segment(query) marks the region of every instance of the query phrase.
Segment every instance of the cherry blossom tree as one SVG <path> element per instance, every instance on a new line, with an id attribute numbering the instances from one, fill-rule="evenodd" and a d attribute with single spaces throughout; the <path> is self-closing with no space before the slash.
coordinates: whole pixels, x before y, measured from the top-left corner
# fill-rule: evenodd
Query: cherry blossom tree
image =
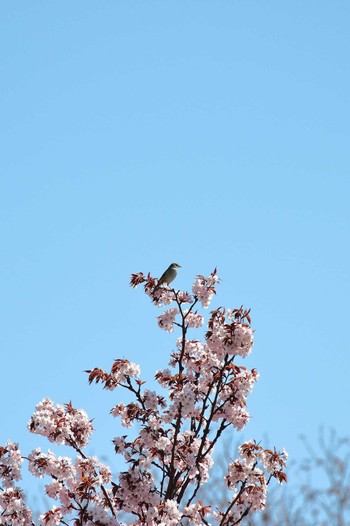
<path id="1" fill-rule="evenodd" d="M 318 434 L 318 438 L 308 439 L 304 436 L 300 437 L 306 449 L 304 455 L 301 459 L 294 459 L 289 468 L 289 484 L 281 490 L 276 485 L 269 491 L 267 506 L 261 513 L 249 514 L 244 521 L 245 526 L 350 526 L 350 436 L 340 436 L 336 429 L 320 426 Z M 200 498 L 205 502 L 219 507 L 225 504 L 228 498 L 229 490 L 220 484 L 220 480 L 224 478 L 230 459 L 238 446 L 225 439 L 214 455 L 215 473 L 211 477 L 211 483 L 219 489 L 214 493 L 206 486 L 201 487 Z"/>
<path id="2" fill-rule="evenodd" d="M 157 307 L 168 306 L 157 318 L 159 327 L 168 332 L 178 331 L 175 351 L 171 355 L 168 369 L 157 371 L 155 376 L 160 392 L 147 389 L 140 377 L 140 367 L 125 359 L 115 360 L 109 372 L 99 368 L 87 371 L 89 382 L 102 383 L 104 390 L 125 389 L 133 396 L 133 402 L 116 404 L 111 410 L 113 417 L 119 418 L 125 428 L 136 426 L 137 436 L 133 439 L 126 435 L 113 437 L 115 452 L 123 457 L 127 468 L 113 481 L 110 468 L 86 453 L 86 447 L 93 432 L 92 422 L 84 410 L 74 408 L 72 404 L 56 405 L 49 399 L 41 400 L 27 425 L 31 432 L 46 437 L 51 443 L 69 446 L 72 454 L 66 457 L 56 456 L 50 449 L 46 454 L 39 447 L 23 458 L 17 444 L 9 441 L 0 450 L 0 524 L 10 526 L 35 525 L 33 514 L 26 503 L 24 493 L 18 484 L 21 478 L 21 466 L 25 459 L 33 476 L 47 479 L 46 493 L 56 504 L 38 518 L 40 523 L 48 526 L 62 524 L 108 526 L 131 525 L 216 525 L 225 526 L 239 524 L 247 515 L 264 510 L 268 486 L 274 478 L 280 483 L 287 481 L 284 473 L 287 453 L 264 448 L 254 440 L 243 443 L 239 448 L 237 459 L 228 462 L 223 480 L 229 491 L 228 499 L 216 506 L 204 502 L 198 497 L 200 488 L 210 480 L 214 450 L 221 437 L 232 429 L 241 431 L 249 420 L 246 400 L 259 376 L 258 372 L 237 364 L 235 359 L 243 359 L 252 351 L 253 335 L 249 310 L 217 308 L 210 313 L 204 341 L 189 338 L 190 330 L 202 327 L 205 319 L 197 310 L 200 306 L 206 310 L 214 296 L 219 279 L 215 269 L 208 277 L 196 276 L 190 293 L 159 285 L 157 279 L 143 273 L 131 274 L 131 287 L 143 286 L 146 294 Z"/>

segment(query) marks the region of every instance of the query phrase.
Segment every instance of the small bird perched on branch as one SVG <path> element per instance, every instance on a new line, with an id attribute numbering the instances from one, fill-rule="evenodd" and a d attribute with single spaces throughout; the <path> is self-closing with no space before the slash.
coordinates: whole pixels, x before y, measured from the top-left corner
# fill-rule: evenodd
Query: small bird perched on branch
<path id="1" fill-rule="evenodd" d="M 178 269 L 182 266 L 176 263 L 172 263 L 161 276 L 158 282 L 157 287 L 159 287 L 164 283 L 168 285 L 176 278 Z"/>

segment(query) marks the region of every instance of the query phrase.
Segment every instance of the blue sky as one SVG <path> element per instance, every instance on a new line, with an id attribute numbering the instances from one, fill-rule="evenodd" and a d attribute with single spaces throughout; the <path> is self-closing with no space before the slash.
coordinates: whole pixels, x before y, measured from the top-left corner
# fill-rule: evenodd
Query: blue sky
<path id="1" fill-rule="evenodd" d="M 1 110 L 0 218 L 1 222 L 1 351 L 2 361 L 0 441 L 19 441 L 24 451 L 46 443 L 25 430 L 36 403 L 46 395 L 59 403 L 69 402 L 86 409 L 98 429 L 88 452 L 111 455 L 111 438 L 121 431 L 107 412 L 123 395 L 88 386 L 83 370 L 97 366 L 108 368 L 116 357 L 124 357 L 141 364 L 143 378 L 151 384 L 155 370 L 166 367 L 176 336 L 162 333 L 155 325 L 158 312 L 141 292 L 128 287 L 130 272 L 144 271 L 158 277 L 172 260 L 183 265 L 175 286 L 189 290 L 195 274 L 209 274 L 216 265 L 222 281 L 213 306 L 251 307 L 256 347 L 244 364 L 258 369 L 262 376 L 248 402 L 252 417 L 243 437 L 261 439 L 266 433 L 277 448 L 285 447 L 294 459 L 304 454 L 297 435 L 304 433 L 313 441 L 319 425 L 334 426 L 340 434 L 349 434 L 349 248 L 350 134 L 349 3 L 345 1 L 162 1 L 48 2 L 2 1 L 0 18 Z"/>

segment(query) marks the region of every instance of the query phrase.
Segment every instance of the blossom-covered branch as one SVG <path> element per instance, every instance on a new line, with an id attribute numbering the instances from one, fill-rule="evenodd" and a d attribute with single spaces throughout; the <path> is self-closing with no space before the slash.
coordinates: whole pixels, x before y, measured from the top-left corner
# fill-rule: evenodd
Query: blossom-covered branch
<path id="1" fill-rule="evenodd" d="M 53 443 L 67 445 L 75 452 L 76 458 L 58 457 L 52 452 L 44 453 L 38 448 L 27 456 L 29 469 L 34 476 L 50 478 L 45 493 L 58 503 L 39 517 L 43 525 L 63 524 L 113 526 L 126 524 L 175 526 L 188 524 L 199 525 L 208 524 L 225 526 L 237 524 L 249 513 L 262 510 L 266 503 L 267 487 L 273 477 L 280 483 L 286 480 L 284 470 L 287 453 L 268 450 L 251 440 L 240 447 L 238 458 L 228 464 L 224 481 L 231 492 L 231 497 L 222 510 L 208 505 L 197 498 L 199 489 L 210 480 L 214 450 L 222 436 L 230 429 L 241 431 L 249 420 L 246 400 L 259 376 L 257 371 L 236 363 L 236 359 L 244 359 L 253 349 L 253 335 L 249 310 L 217 308 L 210 313 L 204 340 L 189 337 L 189 333 L 204 326 L 204 316 L 198 312 L 198 306 L 207 309 L 215 294 L 219 279 L 215 270 L 207 277 L 200 275 L 195 278 L 191 293 L 176 290 L 141 272 L 130 276 L 133 288 L 141 284 L 155 306 L 168 306 L 157 318 L 159 328 L 171 333 L 177 329 L 176 351 L 170 355 L 169 368 L 157 371 L 155 375 L 160 391 L 148 390 L 140 376 L 140 367 L 124 358 L 115 360 L 109 372 L 97 367 L 88 371 L 90 383 L 101 383 L 106 390 L 124 389 L 133 395 L 133 402 L 116 404 L 110 411 L 113 416 L 120 419 L 124 427 L 137 426 L 137 437 L 129 440 L 128 435 L 113 437 L 115 452 L 124 458 L 127 468 L 113 481 L 109 467 L 83 452 L 93 431 L 92 423 L 85 411 L 75 409 L 71 403 L 62 406 L 45 399 L 39 403 L 28 425 L 31 432 L 45 436 Z M 33 524 L 32 514 L 24 502 L 23 491 L 15 485 L 20 479 L 20 466 L 23 460 L 17 445 L 10 442 L 0 450 L 0 476 L 3 482 L 0 494 L 0 524 L 25 525 Z"/>

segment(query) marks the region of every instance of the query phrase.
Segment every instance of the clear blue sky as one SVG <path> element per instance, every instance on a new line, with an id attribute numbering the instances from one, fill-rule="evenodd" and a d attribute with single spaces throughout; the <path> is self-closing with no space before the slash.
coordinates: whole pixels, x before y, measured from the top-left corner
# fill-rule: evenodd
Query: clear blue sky
<path id="1" fill-rule="evenodd" d="M 256 348 L 244 365 L 258 368 L 262 376 L 248 402 L 253 418 L 243 436 L 260 440 L 267 433 L 272 444 L 288 450 L 294 459 L 304 451 L 297 438 L 302 431 L 313 440 L 321 423 L 336 427 L 341 434 L 349 434 L 349 317 L 350 65 L 349 1 L 240 1 L 236 0 L 146 1 L 3 1 L 1 5 L 0 30 L 1 77 L 1 159 L 0 163 L 1 275 L 1 412 L 0 443 L 9 438 L 20 442 L 23 450 L 47 443 L 30 435 L 25 426 L 37 402 L 45 396 L 86 409 L 98 429 L 89 451 L 111 455 L 111 440 L 120 430 L 107 412 L 122 395 L 88 386 L 83 370 L 96 366 L 109 367 L 115 357 L 125 357 L 141 364 L 143 379 L 151 381 L 155 370 L 165 367 L 176 337 L 157 330 L 155 316 L 159 314 L 139 289 L 133 291 L 128 285 L 130 272 L 149 271 L 157 277 L 173 260 L 183 265 L 175 286 L 188 290 L 196 273 L 209 274 L 216 265 L 222 280 L 214 306 L 251 306 Z"/>

